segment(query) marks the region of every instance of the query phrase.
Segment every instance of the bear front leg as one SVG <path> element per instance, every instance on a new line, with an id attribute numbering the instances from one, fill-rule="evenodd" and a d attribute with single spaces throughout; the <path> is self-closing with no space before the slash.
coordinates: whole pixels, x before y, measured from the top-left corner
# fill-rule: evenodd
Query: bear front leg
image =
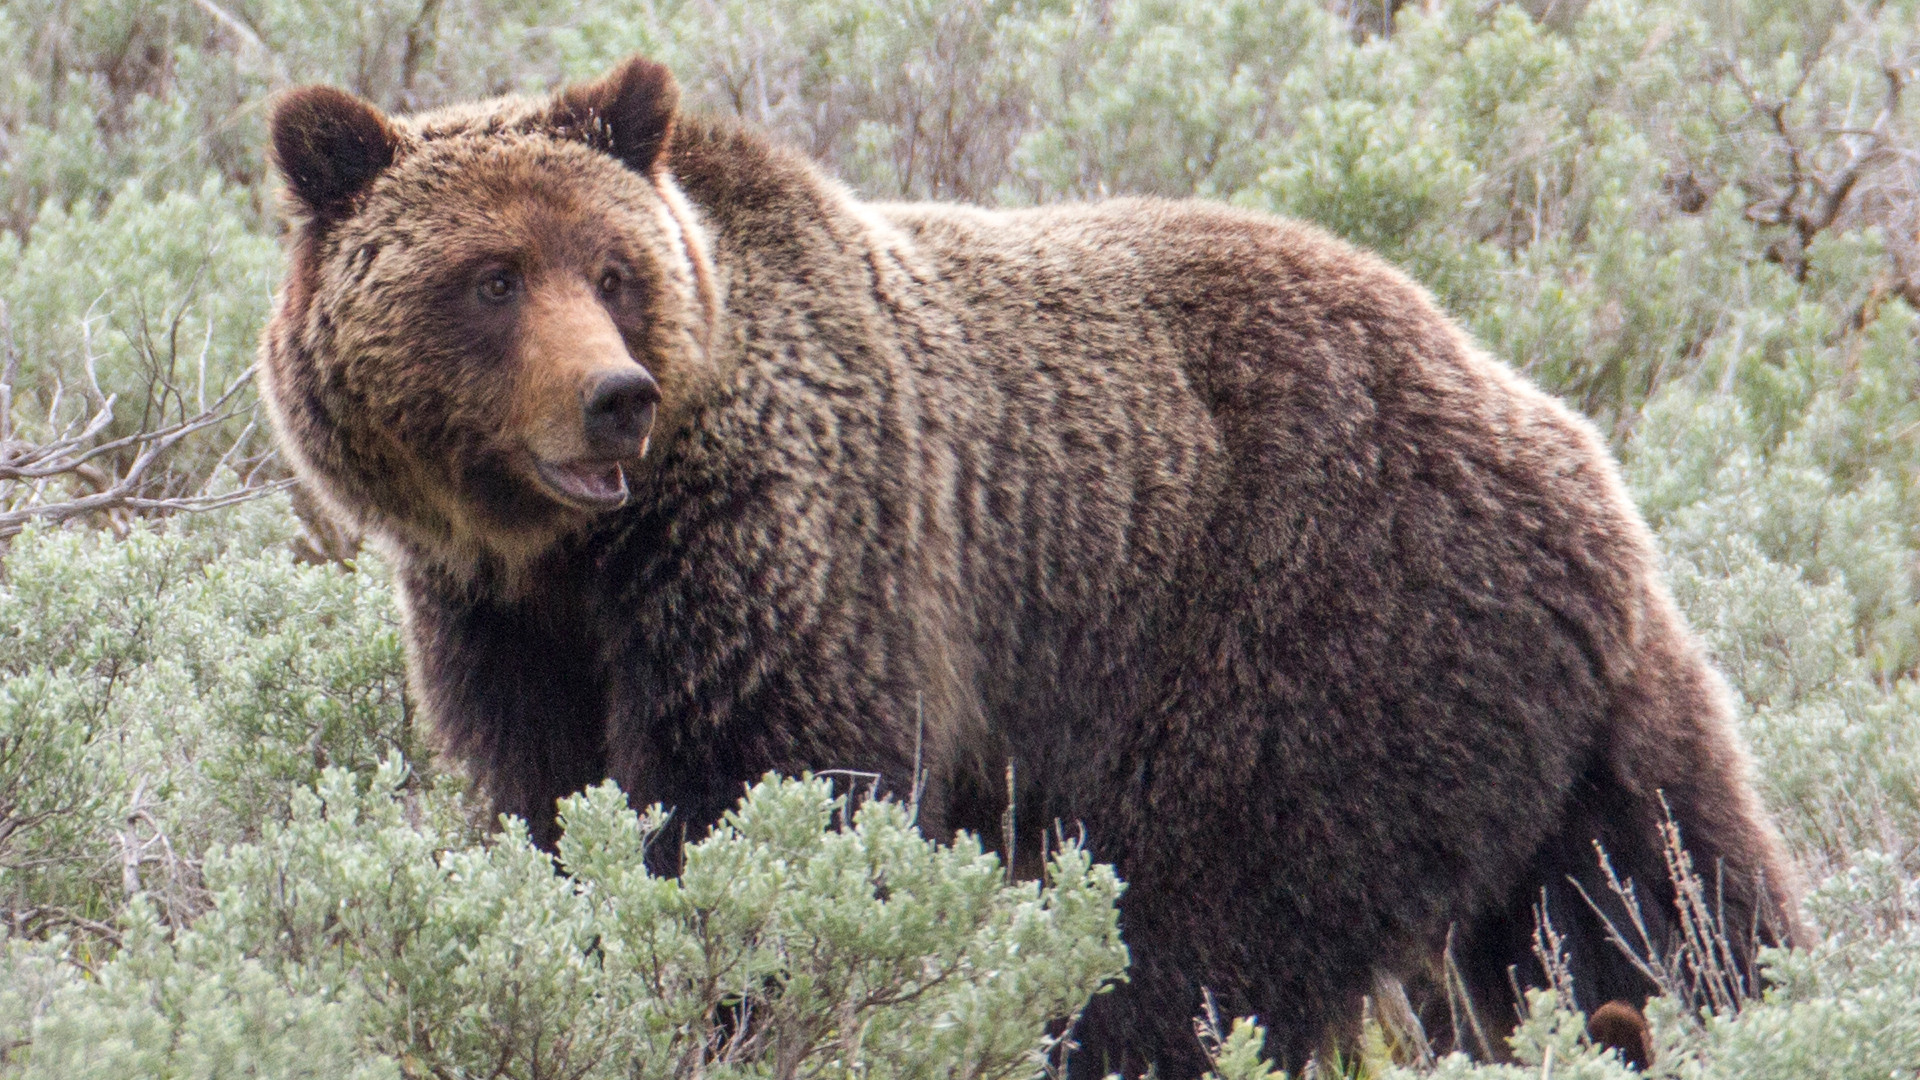
<path id="1" fill-rule="evenodd" d="M 505 601 L 457 587 L 439 588 L 418 576 L 406 575 L 400 583 L 409 643 L 410 687 L 444 750 L 464 765 L 490 797 L 494 813 L 522 817 L 535 844 L 552 852 L 559 836 L 556 801 L 607 777 L 605 684 L 597 669 L 596 650 L 579 627 L 584 622 L 565 600 L 566 590 L 537 590 L 526 600 Z"/>

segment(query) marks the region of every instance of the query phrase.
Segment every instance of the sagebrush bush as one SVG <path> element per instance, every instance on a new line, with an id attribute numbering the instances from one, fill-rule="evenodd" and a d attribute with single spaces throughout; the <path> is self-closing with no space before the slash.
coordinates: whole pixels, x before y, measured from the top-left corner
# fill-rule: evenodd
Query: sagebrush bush
<path id="1" fill-rule="evenodd" d="M 145 891 L 171 922 L 190 917 L 202 904 L 197 866 L 209 845 L 244 840 L 287 813 L 295 792 L 309 787 L 329 764 L 367 771 L 388 755 L 427 758 L 404 704 L 404 673 L 397 619 L 377 560 L 365 560 L 356 574 L 296 563 L 285 547 L 292 525 L 283 504 L 262 503 L 181 529 L 138 528 L 124 540 L 85 529 L 29 531 L 14 540 L 0 585 L 0 912 L 18 934 L 112 920 L 133 894 Z"/>
<path id="2" fill-rule="evenodd" d="M 363 780 L 333 767 L 256 841 L 212 850 L 204 868 L 212 906 L 190 926 L 167 931 L 150 904 L 129 909 L 122 948 L 85 978 L 53 959 L 66 942 L 14 947 L 11 1028 L 29 1030 L 22 1077 L 356 1076 L 672 1077 L 677 1076 L 1025 1076 L 1040 1071 L 1050 1047 L 1034 1018 L 1070 1015 L 1127 961 L 1116 928 L 1119 882 L 1068 841 L 1050 855 L 1045 883 L 1008 884 L 998 859 L 967 838 L 949 848 L 922 839 L 901 803 L 867 800 L 854 809 L 823 780 L 769 780 L 755 787 L 712 835 L 688 848 L 680 878 L 651 876 L 643 852 L 667 820 L 659 811 L 638 817 L 611 783 L 565 801 L 560 875 L 517 825 L 494 843 L 469 836 L 455 790 L 402 791 L 406 766 L 390 758 Z"/>

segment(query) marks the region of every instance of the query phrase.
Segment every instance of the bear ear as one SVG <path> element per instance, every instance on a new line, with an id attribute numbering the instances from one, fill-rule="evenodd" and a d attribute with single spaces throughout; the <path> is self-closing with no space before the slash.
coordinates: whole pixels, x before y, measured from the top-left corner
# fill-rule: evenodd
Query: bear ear
<path id="1" fill-rule="evenodd" d="M 393 162 L 397 136 L 387 121 L 372 105 L 333 87 L 307 86 L 290 91 L 277 101 L 270 123 L 274 163 L 284 177 L 294 198 L 318 219 L 343 217 L 355 197 Z"/>
<path id="2" fill-rule="evenodd" d="M 660 160 L 670 134 L 680 91 L 670 71 L 663 65 L 635 56 L 601 79 L 562 91 L 556 98 L 550 119 L 561 134 L 581 139 L 614 156 L 636 172 L 651 174 Z"/>

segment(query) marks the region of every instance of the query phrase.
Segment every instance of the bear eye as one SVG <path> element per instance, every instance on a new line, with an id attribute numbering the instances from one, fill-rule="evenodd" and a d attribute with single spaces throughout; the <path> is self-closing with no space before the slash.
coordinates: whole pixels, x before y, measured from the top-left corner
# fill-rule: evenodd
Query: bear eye
<path id="1" fill-rule="evenodd" d="M 602 271 L 598 281 L 598 289 L 603 298 L 611 298 L 617 294 L 625 281 L 619 270 L 611 268 Z"/>
<path id="2" fill-rule="evenodd" d="M 481 299 L 490 303 L 502 303 L 512 298 L 518 288 L 517 276 L 507 270 L 497 270 L 484 277 L 477 288 Z"/>

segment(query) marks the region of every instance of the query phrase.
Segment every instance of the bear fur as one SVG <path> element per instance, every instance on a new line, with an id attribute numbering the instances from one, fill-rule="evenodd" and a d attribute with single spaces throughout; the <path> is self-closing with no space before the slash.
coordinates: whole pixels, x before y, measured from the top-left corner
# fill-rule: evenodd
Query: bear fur
<path id="1" fill-rule="evenodd" d="M 382 544 L 397 568 L 415 697 L 447 748 L 542 845 L 556 840 L 555 799 L 610 776 L 639 804 L 664 802 L 696 836 L 766 771 L 868 770 L 905 793 L 919 752 L 929 773 L 920 813 L 930 835 L 999 835 L 1011 762 L 1021 855 L 1060 821 L 1123 875 L 1130 981 L 1095 999 L 1079 1024 L 1075 1072 L 1204 1069 L 1190 1021 L 1209 989 L 1227 1014 L 1261 1016 L 1273 1051 L 1293 1066 L 1355 1030 L 1363 999 L 1381 979 L 1434 989 L 1447 954 L 1494 1043 L 1515 1018 L 1514 982 L 1543 982 L 1531 945 L 1541 903 L 1566 939 L 1581 1005 L 1643 1000 L 1652 987 L 1612 945 L 1576 885 L 1615 910 L 1594 846 L 1635 886 L 1662 947 L 1676 934 L 1660 828 L 1671 814 L 1749 963 L 1752 941 L 1781 941 L 1795 923 L 1794 871 L 1753 789 L 1724 690 L 1659 579 L 1651 540 L 1593 426 L 1481 351 L 1403 274 L 1311 226 L 1204 202 L 1127 199 L 1021 211 L 860 202 L 802 158 L 737 125 L 680 114 L 671 75 L 637 58 L 597 83 L 396 119 L 326 87 L 289 92 L 273 116 L 273 147 L 295 220 L 288 275 L 262 349 L 263 386 L 283 447 L 307 485 Z"/>

